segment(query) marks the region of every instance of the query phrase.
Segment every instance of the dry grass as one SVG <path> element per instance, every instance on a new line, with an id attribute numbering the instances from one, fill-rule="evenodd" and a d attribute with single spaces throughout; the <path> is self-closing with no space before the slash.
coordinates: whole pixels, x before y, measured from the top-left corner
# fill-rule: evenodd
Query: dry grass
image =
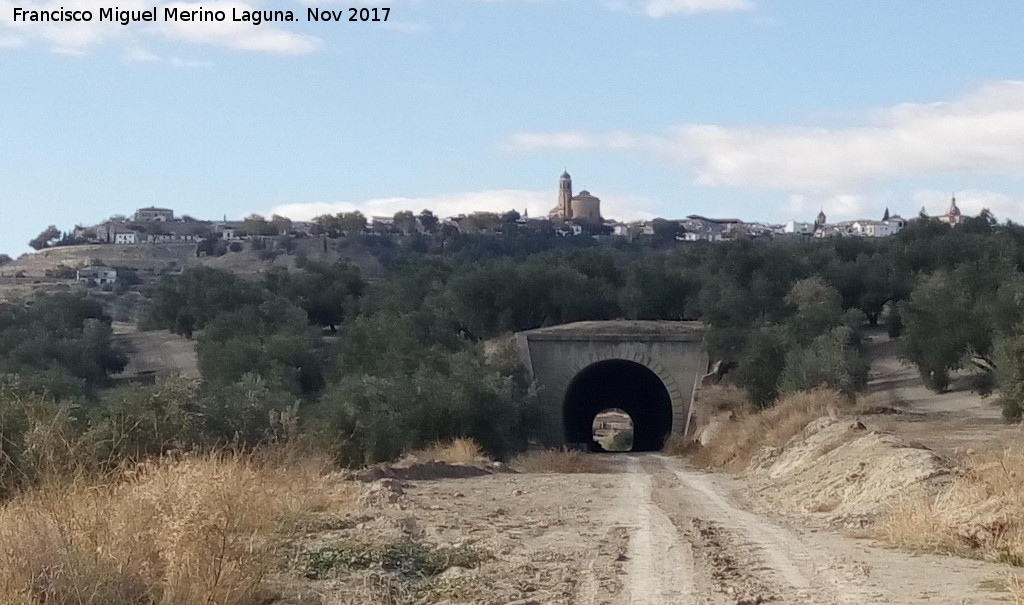
<path id="1" fill-rule="evenodd" d="M 733 385 L 717 385 L 700 388 L 696 393 L 696 400 L 700 403 L 702 408 L 715 412 L 727 412 L 742 413 L 752 410 L 754 406 L 745 390 Z"/>
<path id="2" fill-rule="evenodd" d="M 757 411 L 745 390 L 732 385 L 715 385 L 699 388 L 694 395 L 698 413 L 698 425 L 694 434 L 685 437 L 676 431 L 670 434 L 663 447 L 665 453 L 676 456 L 689 456 L 699 449 L 702 443 L 713 439 L 722 423 Z"/>
<path id="3" fill-rule="evenodd" d="M 435 444 L 428 448 L 412 452 L 410 456 L 420 461 L 426 462 L 433 461 L 454 464 L 473 464 L 485 460 L 482 448 L 471 438 L 458 438 L 448 442 Z"/>
<path id="4" fill-rule="evenodd" d="M 224 454 L 142 464 L 117 481 L 100 484 L 79 480 L 64 484 L 51 483 L 17 497 L 0 508 L 0 602 L 9 605 L 68 604 L 243 605 L 267 602 L 265 578 L 276 563 L 272 550 L 284 531 L 306 514 L 348 501 L 349 497 L 325 482 L 317 466 L 285 467 L 255 462 L 252 458 Z"/>
<path id="5" fill-rule="evenodd" d="M 1006 588 L 1014 600 L 1015 605 L 1024 605 L 1024 578 L 1017 575 L 1011 575 L 1006 582 Z"/>
<path id="6" fill-rule="evenodd" d="M 601 456 L 577 450 L 557 449 L 547 449 L 528 452 L 515 458 L 512 462 L 512 467 L 518 471 L 528 473 L 598 473 L 605 472 L 607 468 Z"/>
<path id="7" fill-rule="evenodd" d="M 847 404 L 847 400 L 838 392 L 826 389 L 816 389 L 812 391 L 792 394 L 783 397 L 772 407 L 758 412 L 741 410 L 723 426 L 710 443 L 696 449 L 693 454 L 693 463 L 702 467 L 723 469 L 732 472 L 739 472 L 747 468 L 754 457 L 765 447 L 780 447 L 801 431 L 812 421 L 826 415 L 835 415 Z M 684 445 L 683 450 L 689 449 Z"/>
<path id="8" fill-rule="evenodd" d="M 880 526 L 881 535 L 890 542 L 899 546 L 935 552 L 943 552 L 1024 566 L 1024 453 L 1010 449 L 976 455 L 968 459 L 963 470 L 947 489 L 936 497 L 904 501 L 894 506 Z M 1024 595 L 1024 584 L 1018 578 L 1009 588 L 1019 597 Z"/>
<path id="9" fill-rule="evenodd" d="M 693 454 L 699 450 L 701 446 L 692 436 L 686 436 L 684 437 L 682 433 L 672 432 L 665 441 L 662 451 L 666 454 L 673 456 L 688 456 Z"/>

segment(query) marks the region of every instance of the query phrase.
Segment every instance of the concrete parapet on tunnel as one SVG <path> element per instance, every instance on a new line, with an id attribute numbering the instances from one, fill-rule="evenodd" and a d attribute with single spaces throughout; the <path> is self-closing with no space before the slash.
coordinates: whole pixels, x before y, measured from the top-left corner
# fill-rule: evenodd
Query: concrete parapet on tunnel
<path id="1" fill-rule="evenodd" d="M 590 423 L 602 409 L 620 408 L 630 415 L 634 424 L 634 451 L 658 450 L 671 433 L 688 435 L 692 429 L 695 385 L 708 370 L 708 358 L 703 346 L 704 326 L 701 322 L 623 321 L 579 322 L 517 333 L 520 355 L 536 383 L 545 421 L 539 437 L 545 446 L 591 447 Z"/>

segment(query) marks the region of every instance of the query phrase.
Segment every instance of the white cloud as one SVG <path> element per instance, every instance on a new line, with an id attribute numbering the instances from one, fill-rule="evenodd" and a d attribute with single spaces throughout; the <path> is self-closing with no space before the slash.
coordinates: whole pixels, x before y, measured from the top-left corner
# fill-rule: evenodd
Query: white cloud
<path id="1" fill-rule="evenodd" d="M 788 212 L 789 219 L 806 220 L 810 217 L 816 216 L 819 210 L 825 211 L 830 221 L 870 217 L 879 218 L 873 215 L 881 213 L 876 210 L 877 203 L 868 197 L 862 195 L 850 193 L 843 193 L 834 195 L 818 196 L 799 194 L 794 194 L 789 196 L 782 205 L 783 209 Z"/>
<path id="2" fill-rule="evenodd" d="M 649 17 L 656 18 L 682 14 L 686 15 L 702 13 L 719 12 L 749 11 L 756 8 L 752 0 L 645 0 L 644 11 Z"/>
<path id="3" fill-rule="evenodd" d="M 483 211 L 503 212 L 514 209 L 521 212 L 526 208 L 532 214 L 546 213 L 554 203 L 550 201 L 555 197 L 550 193 L 519 190 L 490 190 L 425 197 L 390 197 L 376 198 L 354 202 L 322 202 L 285 204 L 273 208 L 268 214 L 279 214 L 297 220 L 308 220 L 318 215 L 359 210 L 367 216 L 389 216 L 400 210 L 410 210 L 417 213 L 423 209 L 430 209 L 438 216 L 448 216 Z"/>
<path id="4" fill-rule="evenodd" d="M 163 22 L 159 30 L 165 35 L 173 39 L 216 45 L 239 50 L 286 54 L 305 54 L 315 51 L 321 46 L 322 42 L 319 38 L 294 33 L 277 26 L 263 24 L 256 26 L 246 22 L 235 22 L 231 20 L 232 10 L 236 10 L 240 13 L 258 9 L 249 3 L 228 0 L 211 2 L 171 2 L 164 6 L 188 11 L 202 9 L 224 11 L 229 18 L 222 22 Z"/>
<path id="5" fill-rule="evenodd" d="M 577 131 L 544 133 L 520 133 L 512 135 L 509 142 L 505 147 L 510 150 L 562 149 L 568 150 L 603 149 L 623 150 L 640 149 L 653 149 L 658 147 L 662 141 L 661 137 L 635 134 L 626 132 L 596 133 L 589 133 Z"/>
<path id="6" fill-rule="evenodd" d="M 538 217 L 545 216 L 557 204 L 557 190 L 554 185 L 550 191 L 510 190 L 490 190 L 421 197 L 393 197 L 377 198 L 353 202 L 327 202 L 293 203 L 279 205 L 269 210 L 266 215 L 278 214 L 297 220 L 309 220 L 319 215 L 359 210 L 366 216 L 390 216 L 401 210 L 410 210 L 417 213 L 423 209 L 429 209 L 437 215 L 444 217 L 483 211 L 502 213 L 513 209 L 521 212 L 526 209 L 530 216 Z M 654 217 L 651 213 L 641 209 L 653 207 L 650 200 L 637 196 L 602 195 L 595 191 L 602 201 L 602 215 L 622 220 L 635 220 Z"/>
<path id="7" fill-rule="evenodd" d="M 96 2 L 88 0 L 68 0 L 64 2 L 53 0 L 42 2 L 14 2 L 7 0 L 0 0 L 0 35 L 6 33 L 15 35 L 23 41 L 38 40 L 49 46 L 54 51 L 62 54 L 75 55 L 81 54 L 88 47 L 118 36 L 124 33 L 120 26 L 109 24 L 99 24 L 95 20 L 91 23 L 77 22 L 13 22 L 13 11 L 15 7 L 27 10 L 39 10 L 52 11 L 64 9 L 70 11 L 99 10 L 99 6 Z M 136 9 L 142 6 L 142 0 L 128 0 L 123 8 Z"/>
<path id="8" fill-rule="evenodd" d="M 125 40 L 129 46 L 128 55 L 138 54 L 132 41 L 138 38 L 158 36 L 174 41 L 217 46 L 238 50 L 282 54 L 303 54 L 312 52 L 321 47 L 322 41 L 316 37 L 294 33 L 279 25 L 266 23 L 256 26 L 249 23 L 231 21 L 232 9 L 255 10 L 262 7 L 239 1 L 147 3 L 143 0 L 119 0 L 118 9 L 135 11 L 156 8 L 159 14 L 156 22 L 138 23 L 123 26 L 118 23 L 99 22 L 99 8 L 108 6 L 92 0 L 56 0 L 13 2 L 9 0 L 0 0 L 0 40 L 10 39 L 36 41 L 44 44 L 57 53 L 79 55 L 96 46 L 116 40 Z M 15 6 L 28 10 L 90 10 L 94 13 L 92 22 L 54 22 L 46 23 L 13 21 L 13 10 Z M 222 22 L 163 22 L 163 12 L 166 7 L 175 7 L 185 10 L 196 10 L 200 8 L 225 11 L 228 19 Z M 295 14 L 300 20 L 305 15 Z"/>
<path id="9" fill-rule="evenodd" d="M 988 84 L 955 101 L 926 104 L 903 104 L 866 113 L 862 125 L 845 128 L 812 128 L 789 126 L 739 128 L 697 124 L 676 126 L 656 135 L 623 132 L 605 133 L 566 132 L 560 133 L 523 133 L 511 136 L 509 146 L 517 150 L 578 149 L 644 150 L 694 170 L 696 183 L 708 186 L 755 187 L 783 190 L 830 192 L 881 179 L 914 178 L 958 171 L 995 175 L 1024 176 L 1024 81 L 1005 81 Z"/>

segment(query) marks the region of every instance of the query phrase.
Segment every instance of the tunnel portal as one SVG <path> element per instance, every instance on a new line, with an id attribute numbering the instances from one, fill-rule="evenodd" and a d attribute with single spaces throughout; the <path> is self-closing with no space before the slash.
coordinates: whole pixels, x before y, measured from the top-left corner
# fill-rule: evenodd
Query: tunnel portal
<path id="1" fill-rule="evenodd" d="M 536 384 L 540 416 L 537 437 L 540 443 L 549 447 L 589 447 L 594 441 L 592 422 L 599 412 L 613 408 L 624 410 L 634 422 L 634 452 L 660 449 L 670 433 L 686 435 L 694 423 L 693 392 L 699 378 L 708 372 L 707 356 L 703 347 L 704 325 L 695 322 L 647 321 L 616 320 L 570 323 L 517 333 L 517 339 L 523 363 Z"/>
<path id="2" fill-rule="evenodd" d="M 618 359 L 597 362 L 583 369 L 569 384 L 563 406 L 565 437 L 566 443 L 587 444 L 593 449 L 598 449 L 592 435 L 594 418 L 601 412 L 610 408 L 617 408 L 629 415 L 633 423 L 633 451 L 656 451 L 661 449 L 672 428 L 673 413 L 671 396 L 661 379 L 652 371 L 639 363 Z"/>

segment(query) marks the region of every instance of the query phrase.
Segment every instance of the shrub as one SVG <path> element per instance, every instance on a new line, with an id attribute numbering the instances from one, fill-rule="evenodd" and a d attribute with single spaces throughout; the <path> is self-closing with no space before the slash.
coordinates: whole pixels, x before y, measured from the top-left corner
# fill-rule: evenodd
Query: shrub
<path id="1" fill-rule="evenodd" d="M 325 392 L 308 419 L 308 426 L 320 435 L 320 441 L 342 465 L 356 466 L 395 459 L 406 452 L 424 448 L 437 442 L 462 437 L 474 439 L 489 456 L 503 458 L 523 448 L 533 427 L 536 401 L 533 393 L 517 384 L 514 377 L 505 375 L 484 362 L 483 356 L 474 350 L 445 353 L 422 349 L 419 366 L 407 373 L 355 374 L 343 377 Z"/>
<path id="2" fill-rule="evenodd" d="M 331 575 L 338 570 L 352 570 L 365 569 L 374 564 L 382 569 L 409 577 L 427 577 L 436 575 L 451 567 L 474 568 L 492 556 L 487 551 L 466 545 L 450 547 L 433 546 L 404 537 L 395 540 L 379 543 L 354 541 L 342 543 L 307 553 L 303 556 L 302 567 L 307 578 L 320 579 Z"/>
<path id="3" fill-rule="evenodd" d="M 1000 401 L 1003 416 L 1007 421 L 1018 422 L 1024 417 L 1024 335 L 1007 335 L 997 340 L 995 344 L 996 372 L 1000 389 Z"/>
<path id="4" fill-rule="evenodd" d="M 199 381 L 185 378 L 160 380 L 156 385 L 146 386 L 136 385 L 118 388 L 107 392 L 98 405 L 91 409 L 89 415 L 90 426 L 85 435 L 94 459 L 117 464 L 124 459 L 141 460 L 147 457 L 160 455 L 170 450 L 182 449 L 203 443 L 200 424 L 203 420 L 199 403 Z"/>
<path id="5" fill-rule="evenodd" d="M 900 546 L 960 555 L 1007 563 L 1017 566 L 1024 565 L 1024 453 L 1008 449 L 983 453 L 969 458 L 965 468 L 945 491 L 936 496 L 927 495 L 901 502 L 894 506 L 880 526 L 881 533 L 889 541 Z"/>
<path id="6" fill-rule="evenodd" d="M 769 326 L 758 329 L 751 335 L 747 346 L 738 360 L 738 368 L 734 371 L 733 379 L 740 386 L 747 390 L 751 399 L 758 405 L 763 407 L 771 404 L 777 397 L 780 377 L 785 368 L 787 349 L 789 345 L 789 336 L 782 326 Z"/>
<path id="7" fill-rule="evenodd" d="M 722 384 L 699 388 L 694 396 L 700 402 L 701 408 L 719 412 L 733 412 L 737 413 L 749 411 L 753 405 L 746 391 L 735 386 Z"/>
<path id="8" fill-rule="evenodd" d="M 902 335 L 904 328 L 902 316 L 898 305 L 894 303 L 889 303 L 885 306 L 886 312 L 884 319 L 887 333 L 890 338 L 896 338 Z"/>
<path id="9" fill-rule="evenodd" d="M 558 474 L 575 473 L 597 473 L 606 472 L 608 468 L 604 460 L 599 456 L 578 450 L 556 449 L 544 449 L 531 451 L 516 457 L 512 462 L 513 468 L 522 472 L 531 473 L 554 473 Z"/>
<path id="10" fill-rule="evenodd" d="M 318 468 L 286 467 L 258 463 L 247 457 L 208 455 L 177 461 L 165 460 L 132 468 L 121 481 L 96 484 L 85 481 L 51 485 L 17 497 L 0 508 L 0 567 L 0 602 L 12 605 L 60 603 L 72 605 L 222 603 L 254 605 L 275 600 L 264 580 L 277 561 L 274 539 L 296 519 L 315 510 L 348 508 L 353 498 L 345 489 L 320 478 Z"/>
<path id="11" fill-rule="evenodd" d="M 479 461 L 484 455 L 481 447 L 474 440 L 466 438 L 457 438 L 447 442 L 440 442 L 426 448 L 412 452 L 411 456 L 422 461 L 435 461 L 453 464 L 472 464 Z"/>
<path id="12" fill-rule="evenodd" d="M 867 382 L 867 366 L 860 360 L 857 350 L 850 344 L 854 334 L 847 326 L 835 328 L 817 337 L 806 347 L 795 347 L 786 354 L 785 368 L 780 378 L 780 392 L 789 393 L 807 390 L 822 386 L 832 388 L 846 395 L 850 396 Z"/>
<path id="13" fill-rule="evenodd" d="M 62 264 L 53 269 L 48 269 L 44 272 L 47 277 L 51 277 L 59 279 L 75 279 L 77 276 L 77 271 L 75 268 Z"/>

